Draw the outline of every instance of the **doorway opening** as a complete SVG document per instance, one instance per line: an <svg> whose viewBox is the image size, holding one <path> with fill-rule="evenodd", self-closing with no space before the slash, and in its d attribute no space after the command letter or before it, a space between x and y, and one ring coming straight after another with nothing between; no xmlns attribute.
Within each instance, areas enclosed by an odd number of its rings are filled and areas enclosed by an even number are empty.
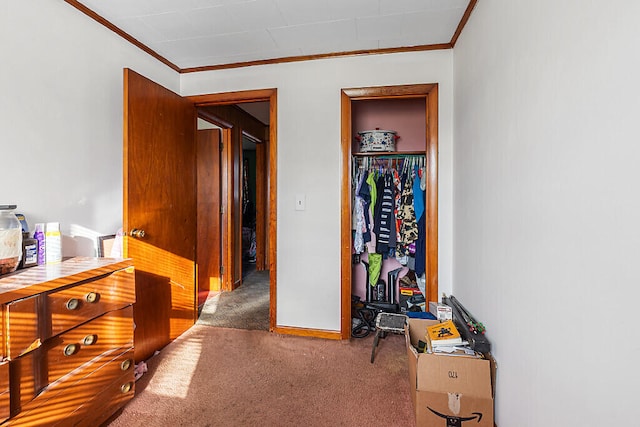
<svg viewBox="0 0 640 427"><path fill-rule="evenodd" d="M220 173L213 176L198 172L199 181L218 182L204 194L199 193L199 201L205 204L211 199L219 200L219 207L209 206L203 211L199 209L198 223L220 225L218 236L213 239L213 244L199 242L199 246L207 248L202 252L198 250L198 290L201 313L206 311L202 295L219 298L221 303L225 299L251 291L251 297L239 297L240 303L233 303L234 308L246 311L246 317L255 318L253 310L265 308L262 313L264 327L247 327L251 329L267 329L273 331L276 325L275 276L275 157L275 130L276 93L275 89L222 94L201 95L189 98L195 105L198 112L199 122L204 121L220 139L208 138L203 156L198 152L198 168L209 172L216 169L210 165L215 162ZM220 254L219 262L212 255L214 251ZM223 305L217 313L224 315ZM254 285L259 285L258 294ZM218 293L226 294L223 299ZM218 280L211 280L217 274ZM211 146L217 149L214 154ZM206 265L211 262L219 265Z"/></svg>

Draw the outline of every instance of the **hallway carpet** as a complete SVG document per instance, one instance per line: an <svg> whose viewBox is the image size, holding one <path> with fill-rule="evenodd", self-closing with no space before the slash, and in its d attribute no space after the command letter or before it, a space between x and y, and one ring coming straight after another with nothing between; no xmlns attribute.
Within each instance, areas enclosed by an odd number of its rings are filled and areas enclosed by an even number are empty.
<svg viewBox="0 0 640 427"><path fill-rule="evenodd" d="M413 427L415 423L410 395L404 336L391 334L380 341L374 364L370 363L372 336L346 342L275 334L263 331L222 328L196 325L147 361L149 370L136 384L136 395L108 425L112 427L187 426L259 426L276 427L299 426L311 427L322 426L392 426Z"/></svg>
<svg viewBox="0 0 640 427"><path fill-rule="evenodd" d="M196 324L239 329L269 330L269 271L252 271L243 278L242 285L233 291L220 293L209 297L203 306Z"/></svg>

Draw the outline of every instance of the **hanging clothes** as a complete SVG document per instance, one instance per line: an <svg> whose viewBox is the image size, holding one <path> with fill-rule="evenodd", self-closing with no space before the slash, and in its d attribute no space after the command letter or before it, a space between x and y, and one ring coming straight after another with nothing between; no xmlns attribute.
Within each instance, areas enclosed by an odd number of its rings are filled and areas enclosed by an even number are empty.
<svg viewBox="0 0 640 427"><path fill-rule="evenodd" d="M373 210L377 201L377 197L376 176L376 171L372 170L369 174L366 181L369 187L370 199L370 210L373 214Z"/></svg>
<svg viewBox="0 0 640 427"><path fill-rule="evenodd" d="M421 187L420 170L417 164L414 168L414 175L415 177L413 183L413 199L414 211L416 219L419 220L424 212L425 208L424 193Z"/></svg>
<svg viewBox="0 0 640 427"><path fill-rule="evenodd" d="M415 243L416 243L415 260L415 272L417 277L421 277L425 273L426 263L426 215L422 215L418 222L418 238Z"/></svg>
<svg viewBox="0 0 640 427"><path fill-rule="evenodd" d="M370 231L371 229L370 224L369 207L371 200L370 190L369 186L364 179L367 179L367 173L363 173L361 178L360 189L361 190L357 193L362 200L363 214L365 225L363 233L363 241L365 244L371 240L371 236Z"/></svg>
<svg viewBox="0 0 640 427"><path fill-rule="evenodd" d="M376 218L377 252L383 254L384 259L388 255L391 241L393 244L395 248L395 225L391 226L395 221L395 217L393 213L394 201L394 191L395 187L393 183L393 177L391 173L387 172L380 179L382 182L381 189L380 206L377 212ZM392 228L394 235L391 239Z"/></svg>
<svg viewBox="0 0 640 427"><path fill-rule="evenodd" d="M353 219L355 224L354 227L354 251L356 254L360 254L364 252L364 236L367 231L367 226L365 216L365 203L363 198L360 194L361 187L364 182L365 175L363 172L358 178L358 183L355 190Z"/></svg>
<svg viewBox="0 0 640 427"><path fill-rule="evenodd" d="M397 245L396 253L401 257L407 255L408 251L408 246L418 238L418 230L413 203L413 178L411 173L409 171L406 176L403 186L401 201L401 207L398 215L401 220L400 236L402 245Z"/></svg>
<svg viewBox="0 0 640 427"><path fill-rule="evenodd" d="M423 189L425 175L424 166L424 156L415 156L411 155L386 158L383 153L378 156L354 157L352 179L356 183L353 193L353 244L354 252L360 254L365 252L381 254L384 259L390 256L395 257L404 265L413 266L413 254L420 251L418 242L418 223L425 213L425 193Z"/></svg>
<svg viewBox="0 0 640 427"><path fill-rule="evenodd" d="M395 168L393 171L393 181L395 189L394 192L394 214L395 220L396 238L396 242L399 243L401 242L400 230L401 228L401 220L399 217L399 213L401 206L401 196L402 188L400 175Z"/></svg>

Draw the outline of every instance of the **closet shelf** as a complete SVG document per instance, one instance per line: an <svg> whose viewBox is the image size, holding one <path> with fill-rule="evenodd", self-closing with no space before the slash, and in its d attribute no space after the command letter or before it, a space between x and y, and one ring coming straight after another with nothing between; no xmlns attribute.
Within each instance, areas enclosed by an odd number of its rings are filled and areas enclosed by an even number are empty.
<svg viewBox="0 0 640 427"><path fill-rule="evenodd" d="M391 152L374 152L354 153L351 154L355 157L368 157L399 156L416 155L420 155L424 156L426 154L425 151L401 151L403 152L396 151Z"/></svg>

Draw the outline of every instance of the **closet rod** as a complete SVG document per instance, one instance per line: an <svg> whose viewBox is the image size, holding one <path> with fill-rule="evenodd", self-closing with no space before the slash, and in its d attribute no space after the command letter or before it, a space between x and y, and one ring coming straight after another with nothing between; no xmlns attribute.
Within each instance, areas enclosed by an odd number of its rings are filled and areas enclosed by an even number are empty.
<svg viewBox="0 0 640 427"><path fill-rule="evenodd" d="M381 159L388 158L401 158L409 156L426 156L424 151L413 151L411 152L396 152L392 153L378 152L356 153L352 153L353 157L370 157L383 158Z"/></svg>

